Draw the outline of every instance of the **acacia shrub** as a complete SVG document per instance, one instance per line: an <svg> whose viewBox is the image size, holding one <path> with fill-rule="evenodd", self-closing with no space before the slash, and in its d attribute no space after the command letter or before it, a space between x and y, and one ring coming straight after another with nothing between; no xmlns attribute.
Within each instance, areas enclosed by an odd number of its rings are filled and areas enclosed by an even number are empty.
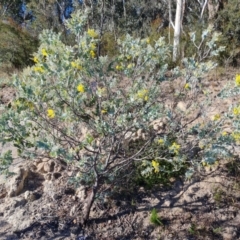
<svg viewBox="0 0 240 240"><path fill-rule="evenodd" d="M171 55L171 46L166 43L163 37L151 44L148 38L141 39L126 35L124 39L118 39L117 56L110 58L106 56L97 56L97 46L99 42L99 33L95 30L90 28L86 30L88 13L76 11L65 25L75 37L75 43L70 46L62 42L61 35L46 29L40 36L40 47L33 57L35 65L25 69L22 74L14 76L14 85L17 91L17 98L6 111L1 115L0 126L3 144L11 140L18 149L21 157L31 160L40 157L60 159L75 168L77 173L73 180L77 183L84 184L90 190L83 208L82 222L86 223L93 203L104 191L111 184L117 186L124 184L126 179L131 179L136 171L140 171L141 176L152 179L159 179L162 174L180 171L187 166L186 177L189 178L193 172L204 164L213 164L221 157L231 155L226 146L234 142L234 137L226 138L220 134L224 122L221 116L216 115L212 121L205 120L205 124L199 124L194 121L200 116L204 117L204 110L212 104L212 98L206 93L205 99L198 101L201 87L200 79L203 74L216 66L212 61L200 62L193 58L183 59L183 69L177 68L173 69L170 78L167 63ZM204 36L212 32L207 29L203 36L204 46L208 47L210 57L219 54L214 44L217 39L216 34L204 39ZM167 94L166 90L161 83L171 83L173 76L181 76L182 80L176 91L171 91ZM7 165L11 161L11 153L0 158L5 170ZM185 110L177 107L181 101L189 103ZM197 55L201 56L201 52L199 47ZM193 34L191 39L195 41Z"/></svg>

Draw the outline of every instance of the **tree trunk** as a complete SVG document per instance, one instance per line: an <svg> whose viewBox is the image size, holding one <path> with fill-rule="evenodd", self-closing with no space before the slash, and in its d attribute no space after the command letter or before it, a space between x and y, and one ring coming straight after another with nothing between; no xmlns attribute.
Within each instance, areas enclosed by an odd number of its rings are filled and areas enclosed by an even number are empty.
<svg viewBox="0 0 240 240"><path fill-rule="evenodd" d="M180 39L181 29L182 16L183 0L177 0L177 5L176 9L175 22L174 35L173 52L173 61L175 62L177 59L179 52Z"/></svg>
<svg viewBox="0 0 240 240"><path fill-rule="evenodd" d="M89 218L90 211L94 202L96 194L98 190L99 186L99 179L97 178L94 185L91 193L87 199L86 205L85 205L83 209L83 214L82 223L84 226L87 222Z"/></svg>
<svg viewBox="0 0 240 240"><path fill-rule="evenodd" d="M219 2L221 1L217 0L208 0L208 18L210 21L214 19L219 9Z"/></svg>
<svg viewBox="0 0 240 240"><path fill-rule="evenodd" d="M171 8L172 4L171 0L167 0L170 1L168 3L169 17L169 37L168 35L169 39L169 45L171 42L171 31L170 31L172 23L172 11L171 13L172 9Z"/></svg>

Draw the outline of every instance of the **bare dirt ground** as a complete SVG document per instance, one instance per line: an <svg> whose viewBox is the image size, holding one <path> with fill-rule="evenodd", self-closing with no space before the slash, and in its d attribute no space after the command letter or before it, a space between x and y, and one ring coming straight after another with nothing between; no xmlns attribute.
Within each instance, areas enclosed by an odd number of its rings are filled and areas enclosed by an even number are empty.
<svg viewBox="0 0 240 240"><path fill-rule="evenodd" d="M221 161L216 165L196 173L192 179L187 181L182 177L171 179L171 185L167 186L159 185L150 190L141 187L131 191L127 188L111 193L111 197L96 201L93 207L88 225L83 229L78 223L81 216L81 205L88 193L87 188L73 186L68 180L74 173L72 169L66 166L62 161L37 160L31 163L18 159L10 169L16 173L12 178L6 180L1 175L0 184L0 239L6 240L29 239L53 239L84 240L88 239L99 240L144 240L153 240L157 239L168 240L191 240L209 239L224 240L240 239L240 161L238 155L233 162ZM213 95L217 94L228 81L232 81L238 69L219 69L208 75L202 82ZM2 85L0 91L0 99L2 104L6 104L10 101L9 96L15 92L6 85ZM162 225L156 226L150 222L151 211L154 207L157 211ZM217 100L213 113L226 111L228 102L222 103ZM11 145L6 146L13 149Z"/></svg>

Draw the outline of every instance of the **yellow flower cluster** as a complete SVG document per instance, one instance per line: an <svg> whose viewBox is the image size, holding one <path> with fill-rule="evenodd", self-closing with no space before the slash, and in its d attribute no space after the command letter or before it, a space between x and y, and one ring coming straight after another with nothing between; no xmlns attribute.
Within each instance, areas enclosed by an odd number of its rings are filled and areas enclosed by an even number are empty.
<svg viewBox="0 0 240 240"><path fill-rule="evenodd" d="M34 55L33 61L36 63L40 62L39 61L37 57L35 56Z"/></svg>
<svg viewBox="0 0 240 240"><path fill-rule="evenodd" d="M99 97L105 96L107 93L107 89L104 87L100 88L102 87L98 87L97 90L97 92L96 92Z"/></svg>
<svg viewBox="0 0 240 240"><path fill-rule="evenodd" d="M173 151L177 156L179 153L179 151L181 147L180 145L174 142L169 148L170 151Z"/></svg>
<svg viewBox="0 0 240 240"><path fill-rule="evenodd" d="M106 114L107 112L107 110L106 109L102 109L101 112L102 114Z"/></svg>
<svg viewBox="0 0 240 240"><path fill-rule="evenodd" d="M30 110L34 110L34 104L31 102L29 101L26 103L28 107Z"/></svg>
<svg viewBox="0 0 240 240"><path fill-rule="evenodd" d="M214 164L210 164L205 161L202 161L202 165L205 167L215 166L213 165L217 166L219 163L220 162L216 160L215 159Z"/></svg>
<svg viewBox="0 0 240 240"><path fill-rule="evenodd" d="M236 116L240 115L240 106L236 107L234 107L233 112L234 115Z"/></svg>
<svg viewBox="0 0 240 240"><path fill-rule="evenodd" d="M164 138L163 140L162 138L158 140L158 143L161 145L165 144L164 143Z"/></svg>
<svg viewBox="0 0 240 240"><path fill-rule="evenodd" d="M186 83L184 87L184 89L189 90L190 88L190 84L188 83Z"/></svg>
<svg viewBox="0 0 240 240"><path fill-rule="evenodd" d="M222 131L222 136L227 136L228 134L225 130L223 133Z"/></svg>
<svg viewBox="0 0 240 240"><path fill-rule="evenodd" d="M41 51L42 56L45 58L49 55L48 54L45 48L42 48ZM39 63L39 58L36 56L34 56L33 59L34 63L37 63L35 64ZM38 71L37 69L36 71Z"/></svg>
<svg viewBox="0 0 240 240"><path fill-rule="evenodd" d="M94 43L90 43L90 48L91 50L95 50L96 48L96 44Z"/></svg>
<svg viewBox="0 0 240 240"><path fill-rule="evenodd" d="M116 70L120 70L119 71L123 69L123 67L119 65L117 65L116 68Z"/></svg>
<svg viewBox="0 0 240 240"><path fill-rule="evenodd" d="M132 57L129 55L126 56L127 60L131 60Z"/></svg>
<svg viewBox="0 0 240 240"><path fill-rule="evenodd" d="M220 114L217 114L213 116L213 121L217 121L220 120L221 116Z"/></svg>
<svg viewBox="0 0 240 240"><path fill-rule="evenodd" d="M141 89L143 90L139 90L137 93L137 98L139 99L143 99L141 100L147 101L148 99L148 95L149 91L146 89Z"/></svg>
<svg viewBox="0 0 240 240"><path fill-rule="evenodd" d="M41 51L42 55L45 57L49 56L48 55L47 51L45 51L47 50L43 48Z"/></svg>
<svg viewBox="0 0 240 240"><path fill-rule="evenodd" d="M129 65L128 63L127 69L132 69L134 65L131 63Z"/></svg>
<svg viewBox="0 0 240 240"><path fill-rule="evenodd" d="M205 146L203 143L199 143L199 148L204 149L205 147Z"/></svg>
<svg viewBox="0 0 240 240"><path fill-rule="evenodd" d="M98 37L98 33L94 31L96 30L92 29L88 29L88 31L87 32L90 37L94 38Z"/></svg>
<svg viewBox="0 0 240 240"><path fill-rule="evenodd" d="M236 86L240 86L240 74L237 74L235 78L235 80Z"/></svg>
<svg viewBox="0 0 240 240"><path fill-rule="evenodd" d="M95 58L96 57L96 53L92 50L91 49L90 54L91 58Z"/></svg>
<svg viewBox="0 0 240 240"><path fill-rule="evenodd" d="M43 67L39 66L35 66L34 69L35 72L38 72L43 73L44 71Z"/></svg>
<svg viewBox="0 0 240 240"><path fill-rule="evenodd" d="M240 141L240 133L238 132L233 132L231 135L236 142L239 143Z"/></svg>
<svg viewBox="0 0 240 240"><path fill-rule="evenodd" d="M83 84L79 84L77 87L77 91L83 93L85 92L85 88Z"/></svg>
<svg viewBox="0 0 240 240"><path fill-rule="evenodd" d="M83 69L81 65L79 65L76 61L72 61L71 64L72 68L79 69L77 70L82 70Z"/></svg>
<svg viewBox="0 0 240 240"><path fill-rule="evenodd" d="M147 44L150 44L150 38L147 38L146 41Z"/></svg>
<svg viewBox="0 0 240 240"><path fill-rule="evenodd" d="M54 118L55 117L55 113L53 109L48 109L47 112L47 116L50 118Z"/></svg>
<svg viewBox="0 0 240 240"><path fill-rule="evenodd" d="M152 165L156 174L157 173L159 172L159 162L155 161L157 160L152 160Z"/></svg>
<svg viewBox="0 0 240 240"><path fill-rule="evenodd" d="M34 106L35 107L33 103L31 101L21 100L23 99L19 100L19 99L13 102L13 104L14 106L18 107L22 106L27 107L31 110L34 110Z"/></svg>

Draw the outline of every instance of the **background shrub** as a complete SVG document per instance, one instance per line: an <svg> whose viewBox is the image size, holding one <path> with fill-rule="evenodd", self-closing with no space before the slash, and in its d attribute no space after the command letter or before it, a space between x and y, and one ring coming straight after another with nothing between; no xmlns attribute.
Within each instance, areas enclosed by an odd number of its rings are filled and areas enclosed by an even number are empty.
<svg viewBox="0 0 240 240"><path fill-rule="evenodd" d="M7 23L0 22L0 55L1 53L0 61L5 64L11 63L14 67L19 68L20 68L33 64L32 57L33 52L37 51L38 45L38 40L30 35L12 22L5 22Z"/></svg>

